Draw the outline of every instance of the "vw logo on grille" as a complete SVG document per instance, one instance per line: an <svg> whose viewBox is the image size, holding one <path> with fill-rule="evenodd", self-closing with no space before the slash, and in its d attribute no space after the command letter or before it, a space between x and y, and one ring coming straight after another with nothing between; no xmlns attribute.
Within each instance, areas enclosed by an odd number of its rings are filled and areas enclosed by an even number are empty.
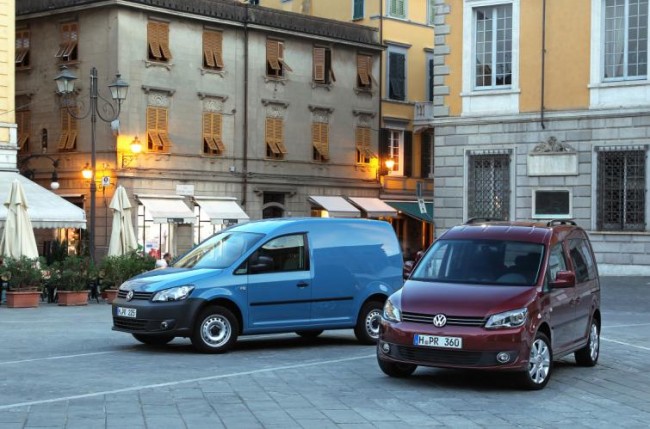
<svg viewBox="0 0 650 429"><path fill-rule="evenodd" d="M433 318L433 325L436 327L442 327L446 325L447 321L446 316L443 314L436 314Z"/></svg>
<svg viewBox="0 0 650 429"><path fill-rule="evenodd" d="M133 290L130 290L127 294L126 299L127 301L131 301L133 298L134 294Z"/></svg>

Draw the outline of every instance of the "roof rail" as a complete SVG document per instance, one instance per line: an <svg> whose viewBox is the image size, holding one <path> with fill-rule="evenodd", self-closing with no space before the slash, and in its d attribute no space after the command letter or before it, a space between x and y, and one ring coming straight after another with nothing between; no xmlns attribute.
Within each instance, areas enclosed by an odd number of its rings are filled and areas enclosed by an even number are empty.
<svg viewBox="0 0 650 429"><path fill-rule="evenodd" d="M547 222L547 226L564 225L570 225L577 226L577 223L572 219L552 219Z"/></svg>
<svg viewBox="0 0 650 429"><path fill-rule="evenodd" d="M464 223L467 224L482 223L486 222L505 221L502 219L495 218L479 217L474 217L469 219Z"/></svg>

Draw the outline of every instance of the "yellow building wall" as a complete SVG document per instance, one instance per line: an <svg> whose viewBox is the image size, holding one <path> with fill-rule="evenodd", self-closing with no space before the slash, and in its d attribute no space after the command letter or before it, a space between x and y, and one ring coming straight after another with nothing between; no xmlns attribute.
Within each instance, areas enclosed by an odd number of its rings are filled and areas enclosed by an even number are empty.
<svg viewBox="0 0 650 429"><path fill-rule="evenodd" d="M14 111L15 105L14 99L15 89L14 63L15 53L15 0L0 0L0 123L15 123L15 115ZM0 133L0 142L8 142L8 130L3 127Z"/></svg>
<svg viewBox="0 0 650 429"><path fill-rule="evenodd" d="M448 106L450 116L460 116L462 109L462 101L460 95L462 91L462 66L463 44L463 0L452 0L450 7L450 12L446 17L445 22L450 28L450 32L446 37L446 43L451 52L446 57L445 61L450 73L445 79L445 83L449 88L449 96L444 97L444 104Z"/></svg>
<svg viewBox="0 0 650 429"><path fill-rule="evenodd" d="M570 1L546 1L546 38L544 106L546 110L568 110L589 108L589 90L591 23L591 0L572 0ZM541 110L542 54L542 1L520 1L519 67L520 97L520 112L537 112ZM452 117L461 115L462 101L460 95L462 91L463 9L461 0L455 0L446 21L452 30L446 39L451 51L447 59L450 73L445 82L450 87L450 95L447 100Z"/></svg>

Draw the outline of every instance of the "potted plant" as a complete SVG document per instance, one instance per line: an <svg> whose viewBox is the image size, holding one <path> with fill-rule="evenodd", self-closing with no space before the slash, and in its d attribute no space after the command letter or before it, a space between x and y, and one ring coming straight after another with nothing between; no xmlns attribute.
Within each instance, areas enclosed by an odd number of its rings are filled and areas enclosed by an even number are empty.
<svg viewBox="0 0 650 429"><path fill-rule="evenodd" d="M9 285L6 294L7 306L11 308L25 308L38 306L42 287L43 272L41 271L42 261L38 258L31 259L23 256L19 258L5 258L2 265L0 265L0 278Z"/></svg>
<svg viewBox="0 0 650 429"><path fill-rule="evenodd" d="M117 294L117 290L122 283L132 277L155 268L156 259L148 255L143 255L134 250L125 254L117 256L108 256L102 262L99 268L99 276L101 280L103 289L103 293L110 304Z"/></svg>
<svg viewBox="0 0 650 429"><path fill-rule="evenodd" d="M90 281L96 276L94 267L91 261L86 257L72 255L52 264L51 269L51 282L57 288L58 305L66 306L77 305L87 305L88 301L88 289Z"/></svg>

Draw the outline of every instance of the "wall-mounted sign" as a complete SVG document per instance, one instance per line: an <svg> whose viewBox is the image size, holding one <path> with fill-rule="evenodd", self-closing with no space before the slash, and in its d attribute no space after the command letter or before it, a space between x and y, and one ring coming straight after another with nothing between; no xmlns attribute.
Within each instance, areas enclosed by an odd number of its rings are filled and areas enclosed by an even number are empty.
<svg viewBox="0 0 650 429"><path fill-rule="evenodd" d="M194 196L194 185L190 185L184 184L183 185L179 184L180 185L176 185L176 193L177 195L188 196Z"/></svg>
<svg viewBox="0 0 650 429"><path fill-rule="evenodd" d="M185 223L185 219L183 218L167 218L167 223L172 224L183 224Z"/></svg>

